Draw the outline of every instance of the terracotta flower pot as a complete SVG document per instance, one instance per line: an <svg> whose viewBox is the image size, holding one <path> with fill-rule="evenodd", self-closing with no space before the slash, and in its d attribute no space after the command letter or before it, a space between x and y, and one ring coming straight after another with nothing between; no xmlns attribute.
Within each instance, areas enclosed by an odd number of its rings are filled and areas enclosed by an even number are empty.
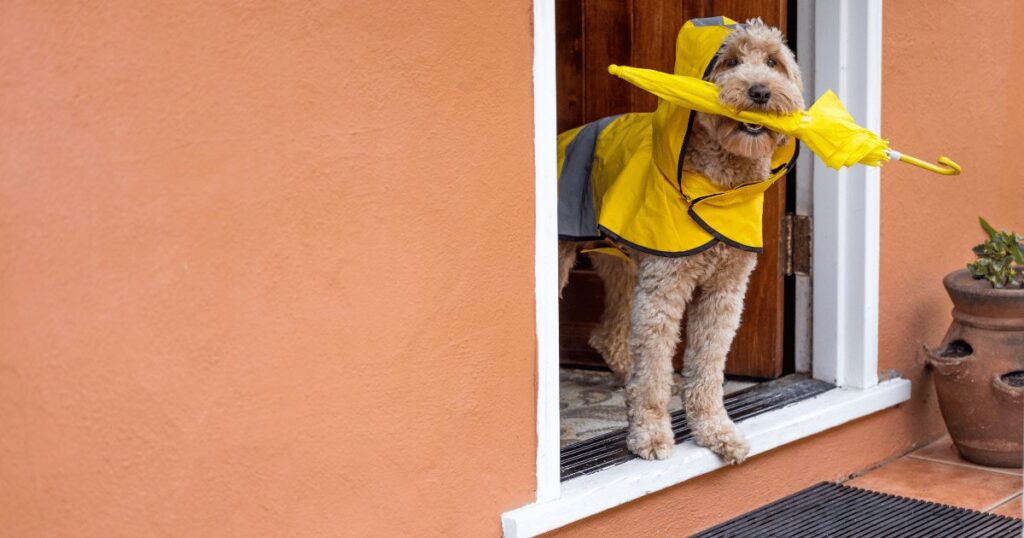
<svg viewBox="0 0 1024 538"><path fill-rule="evenodd" d="M960 454L967 460L988 466L1020 467L1022 462L1022 438L1024 434L1024 289L994 289L986 280L975 280L965 269L948 274L943 282L954 304L953 321L941 345L934 349L926 350L928 364L932 366L936 374L934 380L941 411L951 436Z"/></svg>

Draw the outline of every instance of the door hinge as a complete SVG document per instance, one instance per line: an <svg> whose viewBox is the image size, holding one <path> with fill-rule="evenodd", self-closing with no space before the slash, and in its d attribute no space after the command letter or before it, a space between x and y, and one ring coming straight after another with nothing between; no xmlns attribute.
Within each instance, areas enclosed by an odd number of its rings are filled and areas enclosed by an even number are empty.
<svg viewBox="0 0 1024 538"><path fill-rule="evenodd" d="M812 226L811 217L806 215L786 214L783 219L782 228L783 257L784 274L788 276L797 275L809 275L811 270L812 250Z"/></svg>

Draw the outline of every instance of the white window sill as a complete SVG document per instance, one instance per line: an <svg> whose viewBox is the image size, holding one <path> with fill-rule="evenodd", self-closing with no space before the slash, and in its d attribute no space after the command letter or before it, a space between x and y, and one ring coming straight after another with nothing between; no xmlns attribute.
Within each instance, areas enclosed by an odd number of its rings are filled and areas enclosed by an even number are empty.
<svg viewBox="0 0 1024 538"><path fill-rule="evenodd" d="M535 536L566 525L725 466L716 455L690 441L679 445L669 459L657 461L632 460L623 464L563 482L560 497L547 502L530 504L502 514L502 522L504 538L522 538ZM911 383L904 379L892 379L865 389L838 388L795 404L742 421L738 425L750 444L750 457L909 400Z"/></svg>

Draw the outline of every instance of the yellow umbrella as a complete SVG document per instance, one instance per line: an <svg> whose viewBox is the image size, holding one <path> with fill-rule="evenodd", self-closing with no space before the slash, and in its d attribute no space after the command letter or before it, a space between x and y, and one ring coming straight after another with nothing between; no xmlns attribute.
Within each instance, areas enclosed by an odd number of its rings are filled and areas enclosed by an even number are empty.
<svg viewBox="0 0 1024 538"><path fill-rule="evenodd" d="M718 89L714 84L697 78L626 66L610 65L609 72L665 100L695 111L725 116L737 121L760 124L772 130L798 138L830 167L836 169L860 163L871 166L878 166L893 158L939 174L956 175L961 173L961 167L945 156L939 158L940 166L903 154L890 148L888 142L869 130L858 125L832 91L825 92L808 110L785 114L736 110L719 103Z"/></svg>

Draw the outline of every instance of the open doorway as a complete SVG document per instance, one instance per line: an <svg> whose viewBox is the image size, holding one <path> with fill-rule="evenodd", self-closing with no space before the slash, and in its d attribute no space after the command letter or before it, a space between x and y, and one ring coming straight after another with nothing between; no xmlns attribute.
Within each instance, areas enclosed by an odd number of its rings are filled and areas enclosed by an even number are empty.
<svg viewBox="0 0 1024 538"><path fill-rule="evenodd" d="M654 111L658 99L607 74L607 65L614 63L672 72L675 55L675 37L680 27L689 19L722 15L741 21L757 16L786 33L795 51L795 9L785 0L756 0L657 2L634 0L615 2L592 0L558 0L556 6L558 128L560 132L617 113ZM764 251L759 255L758 266L750 280L741 327L733 343L726 369L725 396L754 391L758 384L794 373L792 325L794 287L786 275L787 263L784 233L789 226L785 214L793 209L795 189L787 189L788 181L780 181L766 193L764 208ZM560 366L561 446L570 450L585 441L608 436L626 427L625 399L621 388L599 355L588 343L589 334L600 318L605 297L601 282L584 254L574 270L560 305ZM673 363L677 372L681 369L685 341L679 343ZM680 410L678 374L669 410Z"/></svg>

